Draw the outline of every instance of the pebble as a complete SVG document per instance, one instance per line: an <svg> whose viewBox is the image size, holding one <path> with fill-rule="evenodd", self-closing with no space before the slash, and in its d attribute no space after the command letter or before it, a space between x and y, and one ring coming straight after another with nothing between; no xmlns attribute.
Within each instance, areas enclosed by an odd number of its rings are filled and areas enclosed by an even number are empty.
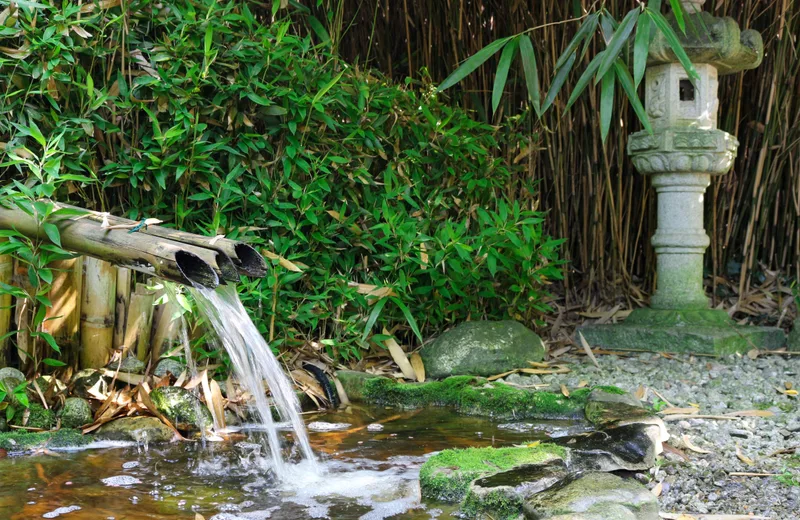
<svg viewBox="0 0 800 520"><path fill-rule="evenodd" d="M351 423L333 423L317 421L316 422L312 422L307 425L307 429L311 431L318 432L325 432L338 431L345 430L351 427Z"/></svg>
<svg viewBox="0 0 800 520"><path fill-rule="evenodd" d="M374 423L367 426L367 430L371 432L379 432L384 430L384 426L378 423Z"/></svg>
<svg viewBox="0 0 800 520"><path fill-rule="evenodd" d="M138 484L142 484L140 480L134 477L127 475L118 475L120 476L109 477L101 480L107 486L115 487L128 486Z"/></svg>

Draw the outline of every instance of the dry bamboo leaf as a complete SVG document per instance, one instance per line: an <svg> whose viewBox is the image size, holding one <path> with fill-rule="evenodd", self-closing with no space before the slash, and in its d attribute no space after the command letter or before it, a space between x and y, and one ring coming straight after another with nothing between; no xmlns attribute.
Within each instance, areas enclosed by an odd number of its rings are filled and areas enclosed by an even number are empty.
<svg viewBox="0 0 800 520"><path fill-rule="evenodd" d="M515 369L510 371L499 374L494 375L487 378L487 381L494 381L500 379L516 373L520 370Z"/></svg>
<svg viewBox="0 0 800 520"><path fill-rule="evenodd" d="M566 397L570 397L570 393L566 386L563 384L560 385L561 393Z"/></svg>
<svg viewBox="0 0 800 520"><path fill-rule="evenodd" d="M534 362L530 361L528 362L532 367L536 368L540 368L545 369L550 368L550 363L544 362Z"/></svg>
<svg viewBox="0 0 800 520"><path fill-rule="evenodd" d="M655 497L659 497L662 493L663 489L663 482L658 482L650 491Z"/></svg>
<svg viewBox="0 0 800 520"><path fill-rule="evenodd" d="M678 414L687 415L697 414L700 410L692 407L688 408L677 408L671 407L661 410L659 413L663 415L674 415Z"/></svg>
<svg viewBox="0 0 800 520"><path fill-rule="evenodd" d="M201 384L203 378L207 376L207 369L202 372L198 374L189 381L184 387L185 389L190 390L196 387Z"/></svg>
<svg viewBox="0 0 800 520"><path fill-rule="evenodd" d="M343 386L338 378L334 377L333 379L341 404L347 406L351 404L348 396Z"/></svg>
<svg viewBox="0 0 800 520"><path fill-rule="evenodd" d="M748 465L755 465L755 461L743 453L739 444L737 442L736 449L736 454L739 459L743 462Z"/></svg>
<svg viewBox="0 0 800 520"><path fill-rule="evenodd" d="M384 341L384 344L402 373L404 378L412 380L416 378L415 372L405 353L393 337ZM386 335L390 335L389 331L384 328L382 332Z"/></svg>
<svg viewBox="0 0 800 520"><path fill-rule="evenodd" d="M578 332L579 339L584 350L591 360L596 367L600 370L600 367L588 343L584 337L582 333Z"/></svg>
<svg viewBox="0 0 800 520"><path fill-rule="evenodd" d="M100 371L104 375L110 377L116 377L116 379L132 385L138 385L146 380L146 376L138 374L133 374L122 372L116 372L108 369L104 369Z"/></svg>
<svg viewBox="0 0 800 520"><path fill-rule="evenodd" d="M420 246L420 255L421 267L422 271L427 269L429 259L426 248L425 243L421 243Z"/></svg>
<svg viewBox="0 0 800 520"><path fill-rule="evenodd" d="M197 513L196 512L195 519L193 520L205 520L205 519L201 514Z"/></svg>
<svg viewBox="0 0 800 520"><path fill-rule="evenodd" d="M374 297L378 299L381 299L385 297L390 297L397 296L397 293L390 287L381 287L376 285L351 282L348 285L356 288L358 293L365 295L368 297Z"/></svg>
<svg viewBox="0 0 800 520"><path fill-rule="evenodd" d="M744 411L739 411L733 412L725 414L732 417L770 417L774 416L774 412L767 410L748 410Z"/></svg>
<svg viewBox="0 0 800 520"><path fill-rule="evenodd" d="M558 374L564 374L572 372L570 369L564 366L559 366L555 370L551 369L550 370L538 369L529 369L527 368L519 369L519 373L520 372L527 374L545 375Z"/></svg>
<svg viewBox="0 0 800 520"><path fill-rule="evenodd" d="M425 369L423 361L419 353L415 352L411 354L410 361L412 367L414 371L418 382L424 382L426 378Z"/></svg>
<svg viewBox="0 0 800 520"><path fill-rule="evenodd" d="M204 371L205 376L202 381L202 388L207 407L211 413L214 423L216 429L220 430L225 428L224 409L224 404L222 398L221 392L217 383L213 380L209 380L207 376L207 371Z"/></svg>
<svg viewBox="0 0 800 520"><path fill-rule="evenodd" d="M683 442L687 449L696 453L703 454L709 454L713 452L697 447L695 444L694 445L688 436L684 434L682 437Z"/></svg>
<svg viewBox="0 0 800 520"><path fill-rule="evenodd" d="M572 348L571 346L566 346L550 352L549 353L550 358L557 358L573 349Z"/></svg>
<svg viewBox="0 0 800 520"><path fill-rule="evenodd" d="M325 399L324 390L316 378L304 370L296 369L290 372L293 379L301 385L309 396L316 401L317 397Z"/></svg>
<svg viewBox="0 0 800 520"><path fill-rule="evenodd" d="M584 388L588 386L589 382L586 380L581 380L577 386L577 388Z"/></svg>
<svg viewBox="0 0 800 520"><path fill-rule="evenodd" d="M760 353L759 349L755 348L747 352L747 356L752 360L753 360L757 359L760 354Z"/></svg>
<svg viewBox="0 0 800 520"><path fill-rule="evenodd" d="M634 397L635 396L637 400L642 401L646 398L647 390L647 389L644 385L640 385L634 393Z"/></svg>
<svg viewBox="0 0 800 520"><path fill-rule="evenodd" d="M268 258L272 260L278 260L279 265L292 272L302 273L304 271L299 268L296 264L281 256L264 249L262 251L264 255Z"/></svg>

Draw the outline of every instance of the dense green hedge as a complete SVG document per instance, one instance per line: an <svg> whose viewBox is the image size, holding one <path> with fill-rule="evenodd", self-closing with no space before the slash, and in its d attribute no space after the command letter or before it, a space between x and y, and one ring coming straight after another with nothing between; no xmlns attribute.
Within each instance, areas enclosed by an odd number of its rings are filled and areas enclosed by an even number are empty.
<svg viewBox="0 0 800 520"><path fill-rule="evenodd" d="M309 340L321 341L336 357L359 357L368 335L385 327L407 342L415 341L415 327L425 336L463 318L514 316L531 324L545 308L542 285L559 276L557 253L559 242L542 234L543 213L520 207L505 194L520 192L501 150L519 146L520 137L474 121L465 112L440 104L430 86L396 86L374 72L347 65L329 52L324 38L298 37L288 20L269 25L244 2L132 0L122 14L118 0L77 3L1 2L0 85L3 89L0 137L7 158L41 156L38 132L55 148L45 182L62 179L55 197L135 217L157 217L184 229L210 234L222 233L256 242L275 256L269 277L242 285L242 296L262 331L288 346ZM24 165L12 159L0 171L4 183L28 173ZM96 178L92 184L65 176L74 174Z"/></svg>

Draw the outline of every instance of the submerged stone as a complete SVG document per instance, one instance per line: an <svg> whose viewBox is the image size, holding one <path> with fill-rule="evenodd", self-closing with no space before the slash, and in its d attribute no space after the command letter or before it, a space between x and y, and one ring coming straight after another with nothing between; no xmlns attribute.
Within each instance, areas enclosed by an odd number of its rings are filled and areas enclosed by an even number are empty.
<svg viewBox="0 0 800 520"><path fill-rule="evenodd" d="M95 435L96 439L122 441L149 442L170 442L175 436L175 432L156 417L149 417L142 416L138 417L126 417L120 418L105 424L98 429Z"/></svg>
<svg viewBox="0 0 800 520"><path fill-rule="evenodd" d="M619 519L652 520L659 520L657 499L647 488L635 481L623 479L612 474L604 473L591 473L539 493L526 500L523 507L525 519L538 520L558 518L562 520L584 518L609 520L615 518ZM620 507L623 507L634 516L621 512Z"/></svg>
<svg viewBox="0 0 800 520"><path fill-rule="evenodd" d="M650 411L645 409L639 400L629 393L614 393L605 391L602 389L595 389L589 394L585 410L585 415L587 419L594 424L599 425L606 425L622 421L652 416Z"/></svg>
<svg viewBox="0 0 800 520"><path fill-rule="evenodd" d="M469 490L461 508L462 514L469 518L492 518L498 520L515 520L520 517L524 500L555 485L567 477L567 469L563 460L556 459L545 464L525 465L519 466L507 471L477 479L470 484Z"/></svg>
<svg viewBox="0 0 800 520"><path fill-rule="evenodd" d="M307 427L308 431L323 432L339 431L346 430L352 426L350 423L333 423L318 421L308 423Z"/></svg>
<svg viewBox="0 0 800 520"><path fill-rule="evenodd" d="M538 335L517 321L472 321L463 323L439 336L435 341L423 347L420 351L428 378L442 378L454 375L490 376L518 368L530 367L529 362L542 361L545 351L544 344Z"/></svg>
<svg viewBox="0 0 800 520"><path fill-rule="evenodd" d="M160 360L153 371L153 375L160 378L165 376L168 372L177 378L185 369L185 365L176 360L169 358L165 358Z"/></svg>
<svg viewBox="0 0 800 520"><path fill-rule="evenodd" d="M153 389L150 394L150 398L157 409L161 413L171 421L175 427L181 430L204 429L213 425L213 419L209 410L192 392L180 387L168 386Z"/></svg>
<svg viewBox="0 0 800 520"><path fill-rule="evenodd" d="M5 433L0 433L0 448L12 452L23 452L41 448L68 448L84 446L92 441L92 437L88 435L84 435L78 430L61 428L60 430L49 432L29 432L22 430L17 430Z"/></svg>
<svg viewBox="0 0 800 520"><path fill-rule="evenodd" d="M565 448L550 444L541 444L534 447L486 448L474 448L445 450L429 458L420 469L420 483L422 496L448 502L458 502L465 497L473 480L503 472L521 466L543 464L565 459L566 452Z"/></svg>
<svg viewBox="0 0 800 520"><path fill-rule="evenodd" d="M93 422L93 413L90 405L88 401L79 397L71 397L66 399L62 408L57 414L61 421L61 426L67 428L77 428L81 426L89 424Z"/></svg>

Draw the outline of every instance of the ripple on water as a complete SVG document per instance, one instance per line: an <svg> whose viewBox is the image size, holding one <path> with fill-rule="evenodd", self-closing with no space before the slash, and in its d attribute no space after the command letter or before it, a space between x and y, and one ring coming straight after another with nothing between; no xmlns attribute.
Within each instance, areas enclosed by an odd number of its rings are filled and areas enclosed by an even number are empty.
<svg viewBox="0 0 800 520"><path fill-rule="evenodd" d="M66 507L61 507L53 511L43 514L42 517L48 519L56 518L60 516L76 511L81 510L81 507L74 505Z"/></svg>

